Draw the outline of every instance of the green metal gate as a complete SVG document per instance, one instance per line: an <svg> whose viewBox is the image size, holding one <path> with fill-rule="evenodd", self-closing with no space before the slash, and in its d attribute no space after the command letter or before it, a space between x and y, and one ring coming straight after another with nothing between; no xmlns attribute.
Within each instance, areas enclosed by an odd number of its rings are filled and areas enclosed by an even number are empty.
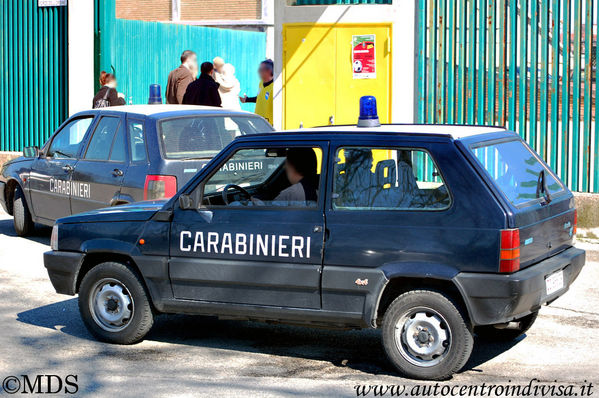
<svg viewBox="0 0 599 398"><path fill-rule="evenodd" d="M0 5L0 45L1 49L0 68L2 75L0 79L0 151L21 151L24 146L33 145L41 145L68 115L67 7L38 7L38 0L1 0Z"/></svg>
<svg viewBox="0 0 599 398"><path fill-rule="evenodd" d="M418 68L416 119L422 123L461 123L505 126L519 133L551 166L573 191L599 192L599 125L595 123L596 67L595 59L596 37L595 25L599 15L599 0L417 0Z"/></svg>
<svg viewBox="0 0 599 398"><path fill-rule="evenodd" d="M237 78L241 85L241 95L255 96L257 92L259 83L257 71L259 63L266 57L266 32L228 29L178 24L129 20L115 18L115 0L95 0L96 23L95 27L96 43L96 89L99 89L98 77L101 70L116 72L120 91L135 104L147 103L150 83L159 83L165 89L169 72L180 65L180 56L183 50L188 49L195 51L200 62L210 61L216 56L220 56L235 66ZM254 103L241 105L245 110L254 110Z"/></svg>

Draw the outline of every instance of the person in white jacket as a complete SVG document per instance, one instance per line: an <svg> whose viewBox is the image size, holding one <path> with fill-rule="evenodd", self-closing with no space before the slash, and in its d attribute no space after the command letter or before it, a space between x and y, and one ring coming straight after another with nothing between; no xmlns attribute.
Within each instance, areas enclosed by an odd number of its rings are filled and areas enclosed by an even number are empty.
<svg viewBox="0 0 599 398"><path fill-rule="evenodd" d="M227 62L222 68L219 78L217 81L220 85L219 88L219 92L222 102L222 107L227 109L240 110L241 108L239 99L240 87L240 83L235 76L235 69L233 65Z"/></svg>

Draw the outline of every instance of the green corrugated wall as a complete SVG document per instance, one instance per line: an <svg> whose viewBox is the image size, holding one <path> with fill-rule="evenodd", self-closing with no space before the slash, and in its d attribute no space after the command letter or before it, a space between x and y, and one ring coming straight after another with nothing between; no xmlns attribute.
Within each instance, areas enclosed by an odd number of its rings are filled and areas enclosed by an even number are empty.
<svg viewBox="0 0 599 398"><path fill-rule="evenodd" d="M68 116L68 97L67 58L68 54L67 39L67 7L37 7L37 0L0 0L0 43L2 55L0 59L0 69L2 76L0 83L0 151L21 151L24 146L33 145L41 145L55 129Z"/></svg>
<svg viewBox="0 0 599 398"><path fill-rule="evenodd" d="M599 17L599 0L417 0L417 14L418 34L416 120L422 123L462 123L505 126L519 133L548 163L573 191L599 192L599 125L596 121L596 24Z"/></svg>
<svg viewBox="0 0 599 398"><path fill-rule="evenodd" d="M168 73L180 64L180 56L183 50L189 49L197 52L199 62L210 61L216 56L220 56L236 67L236 76L241 84L241 94L245 93L249 96L256 96L258 88L259 80L257 72L259 64L264 59L266 52L266 32L246 31L164 23L127 20L115 18L114 0L96 0L96 88L100 88L97 80L100 70L115 71L119 84L118 90L124 93L128 101L131 96L134 104L148 103L149 84L158 83L162 88L162 96L164 101ZM254 104L244 104L244 110L254 110Z"/></svg>

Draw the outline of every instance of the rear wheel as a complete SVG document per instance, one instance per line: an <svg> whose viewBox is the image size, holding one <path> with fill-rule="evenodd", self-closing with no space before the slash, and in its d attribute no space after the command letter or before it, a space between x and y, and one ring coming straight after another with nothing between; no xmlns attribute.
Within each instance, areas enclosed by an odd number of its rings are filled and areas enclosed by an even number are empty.
<svg viewBox="0 0 599 398"><path fill-rule="evenodd" d="M495 341L512 341L525 333L533 325L536 320L538 315L538 310L532 313L515 321L518 325L514 328L498 328L492 325L476 327L474 331L477 336L484 340Z"/></svg>
<svg viewBox="0 0 599 398"><path fill-rule="evenodd" d="M24 194L20 186L17 185L14 193L13 202L13 216L15 232L16 232L18 236L26 236L30 234L34 229L34 224L24 196Z"/></svg>
<svg viewBox="0 0 599 398"><path fill-rule="evenodd" d="M119 344L133 344L143 339L153 325L153 314L150 302L142 281L139 276L124 264L113 262L106 262L98 265L91 269L83 278L79 293L79 310L86 327L96 338L102 341Z"/></svg>
<svg viewBox="0 0 599 398"><path fill-rule="evenodd" d="M460 312L448 297L438 292L427 290L416 290L402 294L391 303L384 316L383 325L383 345L390 360L401 373L409 377L418 379L439 380L448 378L463 367L469 358L473 347L473 337Z"/></svg>

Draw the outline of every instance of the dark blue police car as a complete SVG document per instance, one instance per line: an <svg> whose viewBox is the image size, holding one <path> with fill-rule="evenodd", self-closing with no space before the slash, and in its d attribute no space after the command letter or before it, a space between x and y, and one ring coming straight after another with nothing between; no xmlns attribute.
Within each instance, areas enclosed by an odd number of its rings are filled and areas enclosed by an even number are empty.
<svg viewBox="0 0 599 398"><path fill-rule="evenodd" d="M262 118L254 114L208 107L161 105L139 105L104 108L78 113L64 123L41 149L31 147L25 148L23 156L5 164L0 172L0 202L7 213L13 215L16 232L22 236L31 232L34 222L50 225L58 218L102 207L118 205L139 201L171 197L215 155L237 136L272 131L272 127ZM244 172L244 164L230 165L233 170Z"/></svg>
<svg viewBox="0 0 599 398"><path fill-rule="evenodd" d="M79 296L79 310L88 329L99 340L121 344L136 343L148 333L156 313L191 313L341 328L381 328L383 345L390 360L404 376L426 379L444 379L461 369L471 355L474 335L501 340L515 339L533 324L542 305L563 295L584 266L585 252L572 246L576 230L576 212L571 192L517 134L497 128L448 126L398 125L377 126L371 119L367 127L334 127L240 137L230 144L168 202L142 203L94 211L57 220L52 233L52 250L43 257L56 292ZM227 174L225 165L247 158L270 165L243 175Z"/></svg>

